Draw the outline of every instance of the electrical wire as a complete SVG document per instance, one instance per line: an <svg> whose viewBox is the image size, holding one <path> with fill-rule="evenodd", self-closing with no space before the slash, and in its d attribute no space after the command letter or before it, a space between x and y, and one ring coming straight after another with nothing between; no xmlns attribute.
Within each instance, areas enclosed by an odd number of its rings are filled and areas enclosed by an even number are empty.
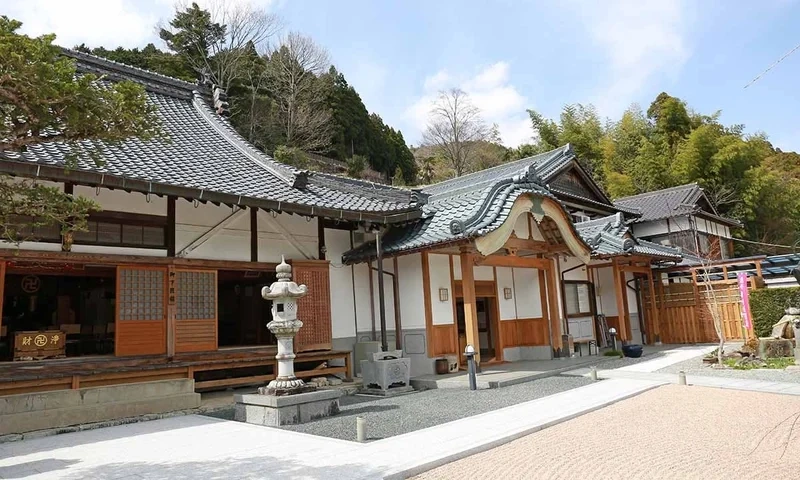
<svg viewBox="0 0 800 480"><path fill-rule="evenodd" d="M746 85L743 87L746 89L760 79L764 75L767 73L786 58L794 52L800 48L800 43L791 50L767 68L767 69L757 76Z"/></svg>

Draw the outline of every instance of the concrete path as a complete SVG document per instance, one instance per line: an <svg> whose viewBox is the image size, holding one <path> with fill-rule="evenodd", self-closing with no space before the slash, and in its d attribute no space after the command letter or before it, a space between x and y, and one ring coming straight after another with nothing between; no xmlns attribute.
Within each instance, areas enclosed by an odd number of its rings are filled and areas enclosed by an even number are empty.
<svg viewBox="0 0 800 480"><path fill-rule="evenodd" d="M403 478L469 455L492 448L528 434L641 393L665 383L661 378L614 378L547 397L437 426L366 444L362 444L199 416L187 416L60 435L0 445L0 478L64 479L190 479L266 478L273 479L357 479ZM704 347L687 347L672 356L674 363L703 353ZM652 371L665 366L662 358L658 358ZM642 367L651 362L641 362L638 371L647 371L652 367Z"/></svg>
<svg viewBox="0 0 800 480"><path fill-rule="evenodd" d="M686 375L687 384L700 386L729 389L793 395L800 395L800 383L774 382L736 378L732 378L692 375ZM638 379L676 384L679 380L678 374L670 373L657 373L626 371L622 369L615 370L598 370L598 377L608 379L625 379L634 380Z"/></svg>

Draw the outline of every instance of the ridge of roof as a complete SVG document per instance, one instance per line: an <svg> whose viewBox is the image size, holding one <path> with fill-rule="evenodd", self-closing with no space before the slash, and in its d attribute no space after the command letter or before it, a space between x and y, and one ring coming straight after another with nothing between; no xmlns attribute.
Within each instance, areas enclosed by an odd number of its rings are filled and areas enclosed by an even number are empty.
<svg viewBox="0 0 800 480"><path fill-rule="evenodd" d="M528 157L450 179L424 187L423 192L437 199L483 188L490 183L495 183L498 179L498 172L502 177L511 176L515 173L519 173L524 168L532 166L543 180L550 174L555 160L559 160L572 154L571 144L567 144L553 150ZM507 170L512 175L504 174Z"/></svg>
<svg viewBox="0 0 800 480"><path fill-rule="evenodd" d="M147 89L161 93L170 94L184 98L190 98L194 91L203 87L199 84L195 84L176 78L94 55L63 47L60 47L64 55L75 59L78 63L78 69L109 76L116 77L121 80L131 80L141 84Z"/></svg>
<svg viewBox="0 0 800 480"><path fill-rule="evenodd" d="M193 101L193 105L210 126L238 150L257 165L278 178L288 185L294 187L300 187L297 182L302 181L302 171L296 170L289 167L274 160L258 150L250 144L239 134L235 130L229 122L212 111L206 101L201 97L200 93L195 91Z"/></svg>
<svg viewBox="0 0 800 480"><path fill-rule="evenodd" d="M685 189L692 189L696 188L702 191L702 189L697 182L692 182L692 183L676 186L665 188L666 189L655 190L634 195L624 197L614 200L614 203L622 202L626 202L630 200L637 199L646 198L652 196L671 192L678 191Z"/></svg>

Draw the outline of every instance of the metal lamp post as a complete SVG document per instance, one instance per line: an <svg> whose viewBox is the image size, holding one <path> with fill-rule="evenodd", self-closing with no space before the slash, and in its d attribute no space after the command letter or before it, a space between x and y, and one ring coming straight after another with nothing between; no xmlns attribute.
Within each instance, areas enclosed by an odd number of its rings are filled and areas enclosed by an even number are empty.
<svg viewBox="0 0 800 480"><path fill-rule="evenodd" d="M465 349L465 356L467 357L468 369L468 374L470 390L476 390L477 387L476 382L476 370L475 359L474 357L476 353L474 347L470 344L468 344Z"/></svg>

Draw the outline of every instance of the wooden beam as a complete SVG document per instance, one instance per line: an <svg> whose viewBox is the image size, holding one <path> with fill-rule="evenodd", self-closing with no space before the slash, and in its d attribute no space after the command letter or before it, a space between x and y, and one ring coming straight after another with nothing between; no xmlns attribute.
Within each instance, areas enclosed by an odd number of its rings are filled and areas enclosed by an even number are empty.
<svg viewBox="0 0 800 480"><path fill-rule="evenodd" d="M480 257L475 263L475 265L482 266L529 268L540 269L544 269L549 268L550 263L547 260L540 258L510 256L491 255L487 257Z"/></svg>
<svg viewBox="0 0 800 480"><path fill-rule="evenodd" d="M475 293L474 274L474 254L467 251L462 251L460 258L462 277L462 283L466 339L468 345L472 345L475 350L475 361L478 366L480 363L480 348L477 318L477 309Z"/></svg>
<svg viewBox="0 0 800 480"><path fill-rule="evenodd" d="M239 209L226 217L200 236L190 243L179 252L177 253L176 257L185 257L191 253L191 252L205 243L222 230L244 215L245 209Z"/></svg>
<svg viewBox="0 0 800 480"><path fill-rule="evenodd" d="M254 207L249 207L250 215L250 251L251 261L256 262L258 261L258 208Z"/></svg>
<svg viewBox="0 0 800 480"><path fill-rule="evenodd" d="M633 265L619 265L619 270L623 272L639 273L644 274L648 274L652 271L650 267L635 266Z"/></svg>
<svg viewBox="0 0 800 480"><path fill-rule="evenodd" d="M423 294L426 334L427 348L427 355L429 358L433 358L434 346L434 337L432 319L432 306L430 280L430 271L428 253L426 252L421 252L422 272Z"/></svg>
<svg viewBox="0 0 800 480"><path fill-rule="evenodd" d="M318 257L321 261L326 259L326 252L327 250L325 240L325 228L324 223L321 218L316 218L317 224L318 248Z"/></svg>
<svg viewBox="0 0 800 480"><path fill-rule="evenodd" d="M176 253L176 198L170 195L167 199L167 216L166 235L167 257L175 257Z"/></svg>

